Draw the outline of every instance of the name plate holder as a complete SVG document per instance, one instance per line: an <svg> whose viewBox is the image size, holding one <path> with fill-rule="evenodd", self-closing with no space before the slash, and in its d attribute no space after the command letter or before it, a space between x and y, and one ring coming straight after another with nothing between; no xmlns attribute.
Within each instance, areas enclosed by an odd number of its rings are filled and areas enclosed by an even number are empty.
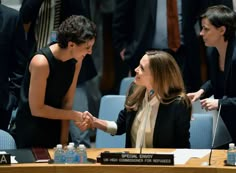
<svg viewBox="0 0 236 173"><path fill-rule="evenodd" d="M9 154L0 154L0 165L7 165L11 164L11 155Z"/></svg>
<svg viewBox="0 0 236 173"><path fill-rule="evenodd" d="M174 165L174 155L172 154L157 154L145 153L141 154L135 153L116 153L106 152L102 152L99 160L101 164L107 164L132 165Z"/></svg>

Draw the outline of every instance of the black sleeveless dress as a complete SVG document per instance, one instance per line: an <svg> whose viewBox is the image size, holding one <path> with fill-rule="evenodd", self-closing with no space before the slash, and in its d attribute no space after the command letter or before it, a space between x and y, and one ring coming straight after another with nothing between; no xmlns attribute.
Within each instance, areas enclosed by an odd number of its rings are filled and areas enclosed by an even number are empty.
<svg viewBox="0 0 236 173"><path fill-rule="evenodd" d="M30 78L29 65L26 70L21 89L20 97L20 101L16 118L16 143L18 148L42 147L49 148L55 147L60 142L61 120L58 120L43 118L32 116L29 105L28 96L29 90ZM45 98L45 104L57 108L62 108L62 101L65 95L70 87L73 80L75 69L76 64L77 60L73 59L63 62L55 58L52 53L48 46L40 50L37 54L43 54L47 58L49 65L50 72L47 81L46 91Z"/></svg>

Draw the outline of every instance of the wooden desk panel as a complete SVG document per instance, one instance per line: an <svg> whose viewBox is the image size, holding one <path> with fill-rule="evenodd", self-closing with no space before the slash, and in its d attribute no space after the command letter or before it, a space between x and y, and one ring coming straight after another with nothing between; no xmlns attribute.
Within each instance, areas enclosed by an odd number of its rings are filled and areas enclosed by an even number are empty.
<svg viewBox="0 0 236 173"><path fill-rule="evenodd" d="M9 166L0 166L0 173L86 173L84 172L91 173L121 173L119 172L126 173L165 173L236 173L236 167L224 166L224 161L226 157L226 150L214 150L212 154L212 166L202 166L202 162L208 162L208 156L201 159L193 158L188 161L185 165L166 166L146 165L101 165L100 163L92 164L51 164L43 163L21 164L13 164ZM101 152L106 151L112 151L117 152L128 151L133 153L137 153L140 151L137 149L87 149L88 157L95 159ZM143 149L143 153L162 151L173 151L170 149ZM53 158L53 152L51 149L50 153Z"/></svg>

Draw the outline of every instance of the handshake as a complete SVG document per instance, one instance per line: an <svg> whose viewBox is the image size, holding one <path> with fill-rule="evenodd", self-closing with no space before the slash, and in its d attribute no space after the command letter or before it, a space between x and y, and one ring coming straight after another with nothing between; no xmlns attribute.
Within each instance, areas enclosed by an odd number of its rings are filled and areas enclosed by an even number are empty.
<svg viewBox="0 0 236 173"><path fill-rule="evenodd" d="M80 130L84 131L88 129L89 128L95 129L93 128L95 128L95 124L94 122L98 119L92 115L92 114L87 111L84 112L81 112L80 114L80 118L77 120L75 120L75 123L78 128L80 128Z"/></svg>

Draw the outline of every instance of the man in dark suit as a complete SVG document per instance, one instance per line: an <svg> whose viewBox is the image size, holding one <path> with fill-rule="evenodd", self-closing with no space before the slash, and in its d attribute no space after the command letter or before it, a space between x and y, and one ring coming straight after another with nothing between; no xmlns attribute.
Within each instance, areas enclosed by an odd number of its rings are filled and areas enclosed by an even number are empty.
<svg viewBox="0 0 236 173"><path fill-rule="evenodd" d="M155 37L156 32L161 31L160 27L164 21L157 25L156 24L160 18L156 18L161 14L162 7L158 6L160 2L164 2L165 1L150 0L146 1L140 0L116 0L116 9L114 14L113 27L113 41L116 54L127 63L132 73L134 74L134 69L138 66L140 58L147 50L154 49L163 49L169 52L174 56L182 71L187 91L194 91L201 85L200 60L200 54L199 41L194 27L200 14L209 5L207 0L191 1L187 0L177 0L178 6L178 13L179 27L181 39L181 46L175 51L170 50L170 48L165 46L159 47L154 45L154 39L160 39ZM162 15L166 17L166 13Z"/></svg>
<svg viewBox="0 0 236 173"><path fill-rule="evenodd" d="M22 22L21 22L17 11L13 9L0 4L0 62L1 60L0 67L0 129L7 130L8 128L9 122L11 118L12 110L17 107L17 99L19 95L19 91L22 78L24 73L27 60L27 50L25 37Z"/></svg>
<svg viewBox="0 0 236 173"><path fill-rule="evenodd" d="M40 8L47 2L49 4L53 2L56 3L58 0L53 1L49 0L23 0L21 10L20 8L20 13L23 19L25 31L27 31L29 48L31 52L31 55L36 51L37 47L37 43L35 35L36 35L35 30L36 27L40 27L36 24L40 12ZM83 62L79 76L77 85L77 89L73 108L76 110L84 111L88 110L88 93L86 89L86 85L85 83L97 75L97 73L92 59L90 55L87 55L83 61ZM59 24L63 21L68 17L72 15L83 15L90 18L89 1L87 0L60 0L60 15ZM88 131L82 133L77 127L75 127L73 122L71 122L71 127L70 131L72 139L76 146L80 143L85 143L86 147L90 147L90 135ZM49 17L46 19L50 21ZM55 16L50 16L53 17Z"/></svg>

